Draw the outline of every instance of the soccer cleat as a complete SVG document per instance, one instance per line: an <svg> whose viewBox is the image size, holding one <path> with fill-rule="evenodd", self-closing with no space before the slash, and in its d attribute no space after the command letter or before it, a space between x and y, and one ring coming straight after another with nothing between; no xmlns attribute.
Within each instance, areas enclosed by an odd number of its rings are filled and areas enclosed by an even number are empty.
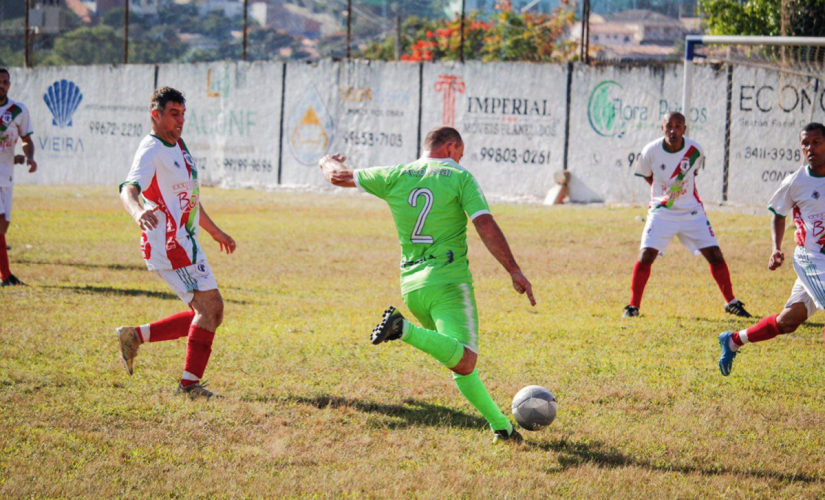
<svg viewBox="0 0 825 500"><path fill-rule="evenodd" d="M0 282L0 286L4 287L13 286L27 286L24 282L20 281L16 276L12 275L10 275L7 279Z"/></svg>
<svg viewBox="0 0 825 500"><path fill-rule="evenodd" d="M125 326L117 329L116 333L119 343L121 355L121 361L125 369L129 375L133 375L133 365L134 359L137 355L141 342L136 328Z"/></svg>
<svg viewBox="0 0 825 500"><path fill-rule="evenodd" d="M391 341L401 338L403 331L403 315L391 305L384 313L381 323L375 327L371 335L371 343L376 345L386 341Z"/></svg>
<svg viewBox="0 0 825 500"><path fill-rule="evenodd" d="M728 331L722 333L718 336L721 349L721 356L719 362L720 373L724 376L728 376L731 372L734 359L738 353L730 348L730 340L734 332Z"/></svg>
<svg viewBox="0 0 825 500"><path fill-rule="evenodd" d="M735 301L725 306L725 312L736 316L749 318L753 316L744 309L744 303L736 299Z"/></svg>
<svg viewBox="0 0 825 500"><path fill-rule="evenodd" d="M519 443L523 442L523 437L514 427L508 434L507 430L500 430L494 431L494 443L508 442L515 443Z"/></svg>
<svg viewBox="0 0 825 500"><path fill-rule="evenodd" d="M638 317L639 315L639 309L636 307L631 305L627 305L624 309L624 311L622 317L626 318L633 317Z"/></svg>
<svg viewBox="0 0 825 500"><path fill-rule="evenodd" d="M213 398L222 399L223 397L205 388L208 382L205 381L197 383L184 387L180 382L175 394L185 394L191 399L196 399L202 397L206 398L208 400Z"/></svg>

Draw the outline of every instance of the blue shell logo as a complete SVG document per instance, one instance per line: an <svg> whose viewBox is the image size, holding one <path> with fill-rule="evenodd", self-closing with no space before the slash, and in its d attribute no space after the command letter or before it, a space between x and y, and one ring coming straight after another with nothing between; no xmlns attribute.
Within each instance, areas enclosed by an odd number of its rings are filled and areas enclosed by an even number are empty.
<svg viewBox="0 0 825 500"><path fill-rule="evenodd" d="M61 128L70 127L73 125L72 119L73 115L82 101L83 97L78 86L73 82L64 79L52 84L48 89L43 98L46 104L53 116L52 124Z"/></svg>

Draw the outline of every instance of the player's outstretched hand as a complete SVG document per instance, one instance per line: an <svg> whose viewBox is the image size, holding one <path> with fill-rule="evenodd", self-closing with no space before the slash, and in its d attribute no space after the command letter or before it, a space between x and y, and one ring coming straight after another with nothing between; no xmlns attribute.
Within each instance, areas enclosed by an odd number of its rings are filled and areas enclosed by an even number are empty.
<svg viewBox="0 0 825 500"><path fill-rule="evenodd" d="M227 234L220 230L218 230L215 234L211 234L214 240L219 243L221 251L231 255L236 249L236 244L233 238Z"/></svg>
<svg viewBox="0 0 825 500"><path fill-rule="evenodd" d="M784 253L780 250L775 250L769 259L769 263L768 268L772 271L777 269L783 265L784 259Z"/></svg>
<svg viewBox="0 0 825 500"><path fill-rule="evenodd" d="M32 159L33 160L29 160L28 165L29 163L29 168L28 172L30 173L34 173L37 169L37 163L36 161Z"/></svg>
<svg viewBox="0 0 825 500"><path fill-rule="evenodd" d="M537 302L534 297L531 284L527 278L520 272L516 272L511 274L511 276L514 288L519 294L524 294L526 293L529 299L532 306L535 306Z"/></svg>
<svg viewBox="0 0 825 500"><path fill-rule="evenodd" d="M135 221L139 226L144 231L153 229L158 226L159 222L154 212L159 209L159 206L154 206L153 208L145 209L139 212L135 216Z"/></svg>

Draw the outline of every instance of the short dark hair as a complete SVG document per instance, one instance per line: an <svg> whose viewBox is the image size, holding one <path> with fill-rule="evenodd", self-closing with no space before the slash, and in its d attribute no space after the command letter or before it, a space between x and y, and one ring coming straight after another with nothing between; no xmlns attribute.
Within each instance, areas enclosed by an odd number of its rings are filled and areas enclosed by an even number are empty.
<svg viewBox="0 0 825 500"><path fill-rule="evenodd" d="M181 104L185 104L186 100L181 92L171 87L165 86L157 89L153 92L150 101L150 111L157 110L162 113L165 109L167 104L170 102Z"/></svg>
<svg viewBox="0 0 825 500"><path fill-rule="evenodd" d="M680 118L682 122L686 124L687 122L684 115L680 112L676 111L671 111L667 113L662 118L663 122L667 122L671 120L673 118Z"/></svg>
<svg viewBox="0 0 825 500"><path fill-rule="evenodd" d="M819 131L825 137L825 125L817 122L811 122L804 126L800 133L804 132L808 132Z"/></svg>
<svg viewBox="0 0 825 500"><path fill-rule="evenodd" d="M10 71L5 67L0 67L0 73L4 73L10 77Z"/></svg>
<svg viewBox="0 0 825 500"><path fill-rule="evenodd" d="M454 128L446 126L441 126L433 129L428 133L424 141L424 149L430 151L437 149L443 145L452 142L464 144L462 138L459 132Z"/></svg>

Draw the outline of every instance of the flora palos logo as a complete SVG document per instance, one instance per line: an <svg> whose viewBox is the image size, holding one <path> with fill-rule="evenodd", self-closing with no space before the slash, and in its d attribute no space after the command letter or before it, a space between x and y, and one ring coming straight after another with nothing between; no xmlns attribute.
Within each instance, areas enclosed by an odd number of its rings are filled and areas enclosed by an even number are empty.
<svg viewBox="0 0 825 500"><path fill-rule="evenodd" d="M47 90L43 97L46 104L53 116L52 124L60 128L72 127L73 123L72 119L73 115L82 101L83 97L78 86L73 82L64 79L53 83Z"/></svg>
<svg viewBox="0 0 825 500"><path fill-rule="evenodd" d="M619 99L623 89L621 85L614 81L609 80L600 83L595 87L590 96L588 103L588 119L591 126L598 135L605 137L615 137L622 138L625 134L625 124L619 115L619 111L614 103Z"/></svg>

